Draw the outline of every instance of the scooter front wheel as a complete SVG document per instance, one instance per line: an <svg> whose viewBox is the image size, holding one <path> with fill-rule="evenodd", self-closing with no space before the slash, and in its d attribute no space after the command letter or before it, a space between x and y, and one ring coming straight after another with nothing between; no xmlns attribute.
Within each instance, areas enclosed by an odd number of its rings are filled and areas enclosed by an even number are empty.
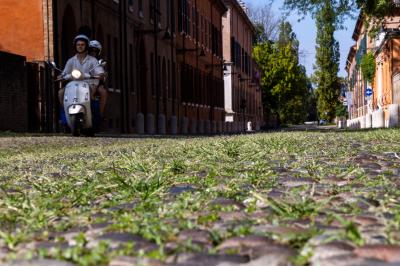
<svg viewBox="0 0 400 266"><path fill-rule="evenodd" d="M80 136L83 125L83 123L82 114L75 114L70 116L70 124L72 135L77 137Z"/></svg>

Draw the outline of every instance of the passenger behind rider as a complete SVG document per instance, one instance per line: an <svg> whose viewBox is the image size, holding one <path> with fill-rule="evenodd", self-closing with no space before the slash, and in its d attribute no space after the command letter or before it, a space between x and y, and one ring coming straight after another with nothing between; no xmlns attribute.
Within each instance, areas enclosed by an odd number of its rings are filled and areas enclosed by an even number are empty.
<svg viewBox="0 0 400 266"><path fill-rule="evenodd" d="M70 80L72 77L71 73L74 69L78 70L82 73L83 79L95 78L101 80L104 78L105 72L103 67L101 66L96 58L88 54L90 41L88 37L84 35L79 35L74 38L73 44L76 51L76 55L71 58L67 61L66 65L60 77L64 78L66 80ZM64 92L64 88L59 90L58 95L60 104L63 105ZM96 88L91 88L92 100L96 91Z"/></svg>
<svg viewBox="0 0 400 266"><path fill-rule="evenodd" d="M95 92L99 95L100 99L100 113L103 120L104 118L104 113L107 100L107 95L108 97L106 86L106 77L107 77L106 73L105 73L100 80L100 82ZM102 50L102 46L100 42L96 40L92 40L89 44L89 55L90 55L94 57L99 61L101 59L100 57Z"/></svg>

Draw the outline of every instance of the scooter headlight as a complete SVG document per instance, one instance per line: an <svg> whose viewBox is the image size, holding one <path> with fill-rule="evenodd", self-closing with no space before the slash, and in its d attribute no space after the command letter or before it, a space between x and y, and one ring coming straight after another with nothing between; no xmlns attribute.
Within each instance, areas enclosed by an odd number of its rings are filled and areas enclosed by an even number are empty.
<svg viewBox="0 0 400 266"><path fill-rule="evenodd" d="M71 74L74 79L80 79L82 77L82 73L78 70L73 70Z"/></svg>

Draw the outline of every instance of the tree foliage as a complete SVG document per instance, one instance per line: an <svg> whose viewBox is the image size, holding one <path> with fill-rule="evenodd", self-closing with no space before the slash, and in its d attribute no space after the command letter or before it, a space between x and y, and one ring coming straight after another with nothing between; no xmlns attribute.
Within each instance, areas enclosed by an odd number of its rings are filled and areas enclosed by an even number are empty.
<svg viewBox="0 0 400 266"><path fill-rule="evenodd" d="M271 4L267 4L261 7L256 7L249 5L249 15L256 29L255 43L263 43L267 41L276 41L279 31L280 19L277 18L273 12Z"/></svg>
<svg viewBox="0 0 400 266"><path fill-rule="evenodd" d="M340 92L340 84L338 76L340 55L339 52L339 43L334 39L334 34L336 27L336 22L335 13L332 6L330 4L330 0L325 0L325 5L320 10L316 18L317 33L316 48L316 59L314 78L317 87L318 111L320 118L330 121L332 121L335 116L335 109L338 104Z"/></svg>
<svg viewBox="0 0 400 266"><path fill-rule="evenodd" d="M363 56L361 60L360 66L363 77L367 82L372 83L374 78L376 65L375 61L375 57L373 53L371 52L369 52Z"/></svg>
<svg viewBox="0 0 400 266"><path fill-rule="evenodd" d="M335 12L335 19L339 26L347 17L353 17L356 13L360 11L368 17L382 18L386 16L392 16L396 10L396 6L395 1L391 0L329 0L330 4ZM318 15L319 11L326 5L326 0L285 0L284 3L285 10L292 11L296 10L300 14L304 16L310 14L314 18Z"/></svg>
<svg viewBox="0 0 400 266"><path fill-rule="evenodd" d="M306 106L307 98L309 94L308 86L308 79L306 75L305 68L299 64L298 55L298 41L288 22L281 22L278 42L273 43L268 41L263 43L260 43L255 46L253 54L262 71L262 79L261 83L263 92L263 99L264 107L277 114L281 123L293 124L305 121L307 117L308 106Z"/></svg>

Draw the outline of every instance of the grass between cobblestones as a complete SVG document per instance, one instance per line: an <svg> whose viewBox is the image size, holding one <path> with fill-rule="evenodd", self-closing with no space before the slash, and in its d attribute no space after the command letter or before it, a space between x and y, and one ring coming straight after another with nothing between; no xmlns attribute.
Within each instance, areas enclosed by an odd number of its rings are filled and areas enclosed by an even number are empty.
<svg viewBox="0 0 400 266"><path fill-rule="evenodd" d="M22 258L50 258L67 261L81 265L106 265L116 256L146 257L170 263L171 257L183 253L204 252L208 254L219 254L218 248L224 240L239 236L254 235L265 236L296 251L290 260L299 265L308 263L313 253L311 240L326 234L326 229L335 224L338 229L331 238L361 246L375 242L363 234L362 226L352 218L367 213L371 216L384 219L384 229L381 235L384 244L399 244L400 209L398 203L400 194L398 176L400 148L400 130L379 130L366 132L282 132L241 136L180 139L116 139L10 136L0 137L0 257L4 262ZM102 225L101 234L114 232L134 234L148 243L144 248L138 248L139 243L132 241L113 249L107 238L96 242L95 225ZM193 229L208 230L210 237L206 246L187 239L183 241L179 236L181 232ZM241 213L240 218L220 218L225 214ZM78 232L69 240L67 232ZM275 230L261 230L264 224ZM236 254L240 251L233 249L227 253Z"/></svg>

